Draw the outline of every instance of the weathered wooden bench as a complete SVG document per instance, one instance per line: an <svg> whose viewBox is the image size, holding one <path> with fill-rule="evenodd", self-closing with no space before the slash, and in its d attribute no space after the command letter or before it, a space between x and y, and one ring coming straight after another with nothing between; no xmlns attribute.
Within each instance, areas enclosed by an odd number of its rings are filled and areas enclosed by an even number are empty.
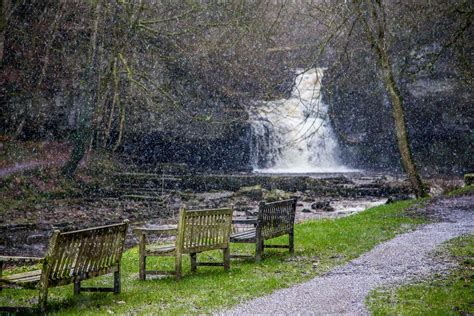
<svg viewBox="0 0 474 316"><path fill-rule="evenodd" d="M147 275L174 275L178 281L182 274L182 255L186 254L190 254L191 260L191 271L195 272L198 266L223 266L226 271L230 268L230 264L229 239L231 231L232 217L232 209L187 210L184 208L180 210L178 226L174 227L140 228L135 228L134 231L139 237L139 278L144 281ZM146 270L146 258L151 256L171 256L175 257L175 271L151 270ZM147 240L146 235L150 233L159 234L177 235L175 245L147 244ZM205 251L216 250L223 250L223 263L213 262L197 262L197 254Z"/></svg>
<svg viewBox="0 0 474 316"><path fill-rule="evenodd" d="M256 248L255 257L247 255L231 255L232 258L254 258L257 262L261 260L265 248L288 248L290 253L294 254L294 226L296 206L296 199L290 199L271 203L261 202L259 205L258 215L253 219L234 219L233 224L252 224L256 227L240 232L233 233L230 238L231 243L256 243ZM289 241L288 245L265 245L264 241L287 234L289 235Z"/></svg>
<svg viewBox="0 0 474 316"><path fill-rule="evenodd" d="M87 229L67 232L54 231L49 243L46 256L42 258L30 257L18 257L0 256L0 289L7 288L22 288L39 290L38 308L42 311L46 311L48 288L74 283L74 294L78 294L82 291L120 293L120 263L129 221L124 221L123 223ZM41 270L2 276L3 263L24 263L27 262L39 262L42 266ZM113 272L113 288L81 287L81 281ZM25 307L0 307L5 311L22 311Z"/></svg>

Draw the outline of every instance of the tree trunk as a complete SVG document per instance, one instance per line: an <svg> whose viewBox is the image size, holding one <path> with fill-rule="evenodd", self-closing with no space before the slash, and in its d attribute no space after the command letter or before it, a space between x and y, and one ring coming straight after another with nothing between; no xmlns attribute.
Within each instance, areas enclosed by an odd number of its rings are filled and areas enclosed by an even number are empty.
<svg viewBox="0 0 474 316"><path fill-rule="evenodd" d="M416 167L409 144L409 139L406 126L405 117L405 112L403 104L403 99L393 76L393 73L387 55L383 58L381 58L381 62L383 70L384 82L385 87L389 95L391 101L397 141L402 163L405 171L408 177L414 192L417 197L424 197L427 195L424 187Z"/></svg>
<svg viewBox="0 0 474 316"><path fill-rule="evenodd" d="M78 129L73 136L73 148L70 156L66 164L62 167L62 174L71 179L74 175L80 162L84 156L87 146L87 141L90 137L90 129Z"/></svg>
<svg viewBox="0 0 474 316"><path fill-rule="evenodd" d="M79 123L72 137L73 143L73 149L69 158L69 159L62 169L62 174L71 179L74 175L80 162L84 156L92 135L91 130L91 121L97 86L95 80L97 77L98 67L97 37L102 1L98 0L95 10L90 43L90 50L88 64L82 76L80 86L80 103L82 107L82 110L80 114Z"/></svg>
<svg viewBox="0 0 474 316"><path fill-rule="evenodd" d="M383 5L381 0L376 1L377 6L371 1L365 1L370 9L372 23L375 27L376 32L375 36L369 24L369 17L362 19L368 40L381 66L383 81L385 88L389 96L392 107L392 112L394 120L397 141L402 163L416 197L425 197L427 194L416 167L409 144L409 139L405 119L405 112L403 102L403 98L397 83L394 77L393 71L389 56L386 49L385 34L385 29L386 23ZM360 6L357 6L359 14L363 16Z"/></svg>
<svg viewBox="0 0 474 316"><path fill-rule="evenodd" d="M0 0L0 65L2 64L4 55L5 36L7 25L7 12L9 9L10 5L10 1L8 0Z"/></svg>

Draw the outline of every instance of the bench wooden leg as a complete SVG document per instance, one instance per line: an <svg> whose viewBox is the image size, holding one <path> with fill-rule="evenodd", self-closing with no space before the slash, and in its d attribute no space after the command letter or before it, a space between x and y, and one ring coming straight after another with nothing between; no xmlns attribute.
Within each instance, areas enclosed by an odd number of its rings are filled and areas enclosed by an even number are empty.
<svg viewBox="0 0 474 316"><path fill-rule="evenodd" d="M257 239L256 244L256 249L255 260L256 262L260 262L262 258L263 253L263 249L264 245L262 240L261 242L259 239Z"/></svg>
<svg viewBox="0 0 474 316"><path fill-rule="evenodd" d="M182 258L181 254L177 254L176 257L175 268L175 272L176 280L180 280L181 279L182 269Z"/></svg>
<svg viewBox="0 0 474 316"><path fill-rule="evenodd" d="M294 253L294 232L292 229L291 232L289 234L289 251L292 256Z"/></svg>
<svg viewBox="0 0 474 316"><path fill-rule="evenodd" d="M224 249L223 250L223 254L224 266L224 270L227 271L230 269L230 248L228 247Z"/></svg>
<svg viewBox="0 0 474 316"><path fill-rule="evenodd" d="M120 270L115 272L114 273L114 282L113 293L115 294L119 294L121 291L121 279Z"/></svg>
<svg viewBox="0 0 474 316"><path fill-rule="evenodd" d="M38 307L41 314L43 314L45 313L47 308L47 304L48 288L46 287L42 288L40 288L39 292L38 303Z"/></svg>
<svg viewBox="0 0 474 316"><path fill-rule="evenodd" d="M3 261L0 261L0 279L2 278L3 272ZM0 290L1 292L3 288L0 286Z"/></svg>
<svg viewBox="0 0 474 316"><path fill-rule="evenodd" d="M74 280L74 287L73 292L74 290L74 295L79 295L81 291L81 282L80 280L76 280L75 282Z"/></svg>
<svg viewBox="0 0 474 316"><path fill-rule="evenodd" d="M197 267L197 255L196 253L192 253L190 254L191 262L191 271L194 272L196 271Z"/></svg>
<svg viewBox="0 0 474 316"><path fill-rule="evenodd" d="M141 256L140 254L139 271L139 279L142 280L146 280L146 256Z"/></svg>
<svg viewBox="0 0 474 316"><path fill-rule="evenodd" d="M139 248L139 279L141 280L145 280L146 278L146 259L145 252L146 242L146 238L144 234L143 233L140 237Z"/></svg>
<svg viewBox="0 0 474 316"><path fill-rule="evenodd" d="M49 280L45 273L44 272L41 276L38 288L39 292L38 301L38 307L41 314L45 314L46 313L47 303ZM43 264L43 271L47 269L48 269L48 261L44 261Z"/></svg>

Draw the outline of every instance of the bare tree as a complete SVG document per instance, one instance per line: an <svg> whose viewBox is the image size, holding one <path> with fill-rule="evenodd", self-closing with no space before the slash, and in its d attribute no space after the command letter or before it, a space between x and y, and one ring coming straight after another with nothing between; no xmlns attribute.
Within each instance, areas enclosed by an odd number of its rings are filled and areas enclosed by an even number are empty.
<svg viewBox="0 0 474 316"><path fill-rule="evenodd" d="M317 43L312 63L317 64L320 60L317 52L329 48L330 63L332 67L340 66L344 74L344 65L350 64L355 57L376 61L365 65L377 75L391 106L395 135L402 164L416 196L421 197L426 196L427 192L422 182L412 154L406 119L405 102L400 82L414 77L422 70L428 69L434 65L439 57L443 55L449 47L455 46L457 42L463 40L463 36L470 28L472 16L472 6L463 0L443 1L432 1L425 3L414 1L380 0L336 1L326 1L322 0L306 5L302 15L314 20L317 25L322 28L320 34L325 34ZM437 21L445 21L446 19L457 22L450 24L450 29L446 30L439 26L439 38L435 39L439 42L441 48L432 56L421 61L412 59L417 53L408 53L418 51L422 45L416 42L423 38ZM352 80L359 80L356 73L351 75Z"/></svg>
<svg viewBox="0 0 474 316"><path fill-rule="evenodd" d="M382 75L381 76L386 90L391 100L392 110L395 127L397 141L402 163L415 194L418 197L425 197L427 194L414 161L410 146L406 122L403 98L393 73L393 66L387 51L387 44L385 35L387 26L385 10L381 0L374 1L370 0L365 1L366 6L363 7L361 3L356 3L356 11L364 26L365 34L372 49L378 60Z"/></svg>
<svg viewBox="0 0 474 316"><path fill-rule="evenodd" d="M102 0L98 0L93 11L93 16L89 46L88 63L83 72L80 84L80 98L82 107L79 119L79 125L73 136L73 148L69 159L62 169L62 173L67 177L73 177L78 165L84 156L90 138L91 128L90 130L91 118L95 103L96 91L95 86L97 85L98 69L98 45L97 41L99 28L99 24L102 13Z"/></svg>

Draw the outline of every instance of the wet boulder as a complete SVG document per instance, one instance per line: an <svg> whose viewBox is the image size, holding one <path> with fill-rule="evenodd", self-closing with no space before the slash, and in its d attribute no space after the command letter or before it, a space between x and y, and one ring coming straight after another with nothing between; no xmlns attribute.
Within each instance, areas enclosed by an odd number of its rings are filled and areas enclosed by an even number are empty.
<svg viewBox="0 0 474 316"><path fill-rule="evenodd" d="M289 199L291 198L291 194L282 190L276 189L273 190L264 192L264 199L268 202L272 202L276 201Z"/></svg>
<svg viewBox="0 0 474 316"><path fill-rule="evenodd" d="M239 212L243 212L247 213L248 211L252 210L253 207L250 205L249 205L247 201L240 200L236 200L233 206L234 211Z"/></svg>
<svg viewBox="0 0 474 316"><path fill-rule="evenodd" d="M464 181L465 185L470 185L474 184L474 173L469 173L464 175Z"/></svg>
<svg viewBox="0 0 474 316"><path fill-rule="evenodd" d="M386 203L384 204L390 204L395 203L401 201L409 200L415 198L411 195L405 194L400 194L396 195L393 195L388 198Z"/></svg>
<svg viewBox="0 0 474 316"><path fill-rule="evenodd" d="M336 210L330 205L330 201L318 201L312 204L311 203L311 208L315 210L327 212L331 212Z"/></svg>

